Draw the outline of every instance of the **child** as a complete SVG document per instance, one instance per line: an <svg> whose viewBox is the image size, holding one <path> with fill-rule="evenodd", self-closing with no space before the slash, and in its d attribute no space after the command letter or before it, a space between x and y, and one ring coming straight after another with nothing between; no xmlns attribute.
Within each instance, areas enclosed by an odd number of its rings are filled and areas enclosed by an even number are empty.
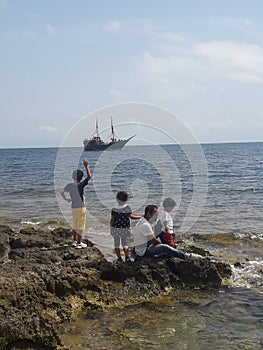
<svg viewBox="0 0 263 350"><path fill-rule="evenodd" d="M129 241L131 235L130 230L130 219L138 220L143 216L137 216L133 215L130 206L126 203L128 199L128 195L125 191L121 191L117 193L116 199L119 206L113 208L111 212L110 229L111 234L114 239L114 244L116 256L118 261L122 261L120 249L120 240L124 251L125 259L126 261L130 261L128 243L128 239Z"/></svg>
<svg viewBox="0 0 263 350"><path fill-rule="evenodd" d="M174 240L176 234L173 231L173 220L170 214L169 214L174 208L176 204L174 200L170 198L166 198L163 202L163 206L164 210L159 216L160 223L161 225L161 229L160 238L162 242L163 243L167 244L173 247L175 247Z"/></svg>
<svg viewBox="0 0 263 350"><path fill-rule="evenodd" d="M73 223L72 228L73 226L73 238L74 240L72 245L79 249L88 247L86 246L88 245L82 242L82 233L85 228L86 222L86 211L84 193L84 189L88 182L91 178L91 175L87 160L83 161L84 168L85 166L87 177L82 181L82 179L84 174L82 170L74 170L72 176L74 182L69 184L64 188L60 191L61 196L68 202L71 202L72 213ZM69 192L70 198L65 197L65 192Z"/></svg>

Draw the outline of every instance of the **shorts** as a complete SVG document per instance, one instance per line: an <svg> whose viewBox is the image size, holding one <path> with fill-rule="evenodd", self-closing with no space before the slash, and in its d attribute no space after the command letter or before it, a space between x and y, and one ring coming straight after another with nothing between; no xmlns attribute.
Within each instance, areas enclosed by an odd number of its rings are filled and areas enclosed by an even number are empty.
<svg viewBox="0 0 263 350"><path fill-rule="evenodd" d="M82 207L84 208L72 208L72 214L73 222L72 227L74 230L78 230L81 231L85 230L86 226L86 207Z"/></svg>
<svg viewBox="0 0 263 350"><path fill-rule="evenodd" d="M131 239L131 235L130 228L112 228L112 235L114 239L114 246L115 248L119 248L121 243L123 247L129 245Z"/></svg>

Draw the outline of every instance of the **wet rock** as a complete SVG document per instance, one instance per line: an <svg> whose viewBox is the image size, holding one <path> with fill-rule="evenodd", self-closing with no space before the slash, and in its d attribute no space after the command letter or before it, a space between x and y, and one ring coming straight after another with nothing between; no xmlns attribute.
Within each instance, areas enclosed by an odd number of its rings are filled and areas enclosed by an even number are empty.
<svg viewBox="0 0 263 350"><path fill-rule="evenodd" d="M0 263L2 264L8 261L9 260L9 256L10 250L11 249L9 241L10 237L13 233L13 232L9 227L4 225L0 225Z"/></svg>
<svg viewBox="0 0 263 350"><path fill-rule="evenodd" d="M163 257L150 259L139 259L132 263L119 263L107 261L99 250L89 240L87 249L77 250L71 247L71 233L69 229L58 228L52 231L37 230L30 228L21 230L17 234L5 226L0 228L0 259L7 261L1 265L0 284L0 349L63 349L58 329L62 323L73 318L81 310L87 310L87 318L107 306L125 305L133 302L144 301L161 294L172 288L196 287L207 288L219 288L222 279L229 275L231 270L227 264L212 261L208 259L192 262L186 262L176 259L167 259ZM105 328L105 336L109 336L112 332ZM137 327L132 322L127 327ZM192 246L187 248L192 251L196 248Z"/></svg>
<svg viewBox="0 0 263 350"><path fill-rule="evenodd" d="M192 245L190 245L189 244L188 249L190 249L192 253L197 254L203 256L210 256L213 254L209 254L211 253L207 250L203 249L203 248Z"/></svg>
<svg viewBox="0 0 263 350"><path fill-rule="evenodd" d="M208 259L200 259L190 263L183 261L178 262L173 259L167 261L167 263L176 276L186 285L189 287L210 288L220 287L223 278L231 275L231 267L223 269L221 265L219 270L217 264L212 262Z"/></svg>
<svg viewBox="0 0 263 350"><path fill-rule="evenodd" d="M8 226L4 225L0 225L0 228L1 236L6 235L10 236L11 235L15 232Z"/></svg>

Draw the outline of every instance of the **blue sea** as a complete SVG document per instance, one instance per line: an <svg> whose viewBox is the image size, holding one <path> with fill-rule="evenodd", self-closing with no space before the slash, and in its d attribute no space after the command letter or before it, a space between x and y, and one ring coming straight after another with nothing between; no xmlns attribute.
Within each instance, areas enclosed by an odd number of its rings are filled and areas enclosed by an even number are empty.
<svg viewBox="0 0 263 350"><path fill-rule="evenodd" d="M185 146L186 151L177 145L155 146L127 146L122 151L108 152L84 152L79 148L66 148L62 151L57 148L0 149L1 168L0 173L0 195L2 199L0 206L0 216L2 221L43 223L53 220L69 220L70 210L68 204L61 202L58 194L60 189L70 182L72 171L78 167L83 169L82 160L88 158L93 177L86 190L86 202L90 224L87 229L93 235L93 227L102 231L109 221L111 207L115 205L115 197L118 190L128 191L130 204L135 213L142 213L146 204L156 204L161 206L163 199L168 196L175 198L177 205L173 213L174 220L177 231L184 225L183 233L232 233L263 236L262 204L263 192L263 143L226 143L224 144L205 144L201 146L204 156L206 164L198 164L197 169L201 174L193 174L195 162L199 163L199 154L195 155L196 150L194 145ZM188 224L189 214L192 218Z"/></svg>
<svg viewBox="0 0 263 350"><path fill-rule="evenodd" d="M25 226L32 226L38 229L52 229L58 226L70 224L70 206L59 196L59 190L71 181L72 171L76 168L84 169L82 162L87 157L93 177L85 190L87 211L87 228L85 235L101 248L108 259L114 259L112 248L113 244L109 231L110 210L115 204L116 193L120 190L128 191L130 204L135 214L142 214L145 206L149 204L157 204L161 208L163 198L168 197L174 198L177 204L172 214L178 237L189 234L234 234L241 239L263 240L263 143L226 143L222 144L145 146L126 146L122 151L108 152L85 152L80 148L54 148L0 149L0 168L0 224L7 224L16 229ZM208 295L204 292L198 291L178 297L163 299L156 312L145 306L134 306L127 309L107 312L94 320L79 319L75 326L81 333L81 337L74 334L74 323L64 337L70 342L76 342L70 348L87 349L112 349L121 348L112 328L112 334L106 340L103 328L111 326L116 329L132 315L137 315L138 328L128 328L130 349L263 349L263 343L263 277L263 252L257 251L255 261L250 261L244 270L248 275L239 277L239 271L232 270L238 282L223 288L217 293ZM112 312L116 320L110 325ZM254 282L248 283L250 277L255 276ZM93 336L86 330L93 327ZM148 340L154 329L154 336Z"/></svg>

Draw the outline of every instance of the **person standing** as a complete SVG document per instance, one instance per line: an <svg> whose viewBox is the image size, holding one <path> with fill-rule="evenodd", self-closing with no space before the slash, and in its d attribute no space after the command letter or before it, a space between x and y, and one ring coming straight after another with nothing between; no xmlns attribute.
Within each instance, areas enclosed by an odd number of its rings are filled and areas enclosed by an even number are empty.
<svg viewBox="0 0 263 350"><path fill-rule="evenodd" d="M125 191L121 191L117 193L116 199L119 206L112 208L111 214L110 225L110 232L114 239L114 246L116 255L118 261L122 261L121 253L120 248L120 242L122 245L126 261L130 261L129 252L129 241L131 236L130 227L130 219L138 220L143 216L137 216L132 214L132 211L130 207L127 203L128 199L128 195Z"/></svg>
<svg viewBox="0 0 263 350"><path fill-rule="evenodd" d="M176 204L176 203L173 199L168 197L163 200L163 212L160 213L159 218L161 226L161 232L159 237L160 237L161 242L170 245L171 247L175 247L174 240L174 239L176 235L173 229L173 220L170 214L174 208Z"/></svg>
<svg viewBox="0 0 263 350"><path fill-rule="evenodd" d="M71 203L72 217L73 221L72 225L73 231L73 241L72 246L73 246L79 249L88 247L86 246L88 245L82 242L82 234L85 229L86 225L86 209L85 204L84 189L87 185L91 177L91 173L88 164L88 160L83 160L83 164L85 168L86 172L86 178L82 181L84 175L83 171L78 169L73 171L72 178L73 182L66 185L60 192L61 195L64 200ZM65 197L65 192L69 193L69 197Z"/></svg>

